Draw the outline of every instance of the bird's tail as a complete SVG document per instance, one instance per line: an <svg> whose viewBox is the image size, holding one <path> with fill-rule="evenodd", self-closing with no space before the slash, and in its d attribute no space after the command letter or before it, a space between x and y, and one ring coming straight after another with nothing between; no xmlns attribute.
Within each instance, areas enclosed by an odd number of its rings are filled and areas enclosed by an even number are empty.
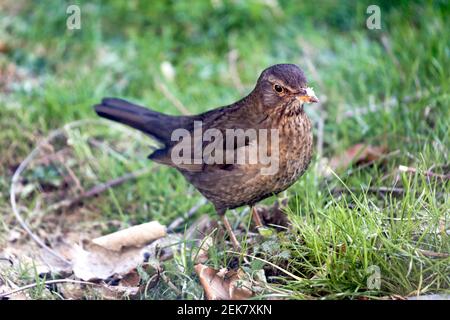
<svg viewBox="0 0 450 320"><path fill-rule="evenodd" d="M190 124L189 117L185 116L174 116L166 115L126 101L121 99L113 98L104 98L101 103L94 106L96 113L100 116L117 122L122 123L144 132L156 138L161 142L166 144L170 142L172 131L178 128L184 128Z"/></svg>

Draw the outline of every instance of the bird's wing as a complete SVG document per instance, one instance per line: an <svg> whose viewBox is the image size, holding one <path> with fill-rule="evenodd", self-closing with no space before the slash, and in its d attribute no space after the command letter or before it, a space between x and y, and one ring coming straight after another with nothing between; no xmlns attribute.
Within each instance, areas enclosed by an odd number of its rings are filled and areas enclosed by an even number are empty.
<svg viewBox="0 0 450 320"><path fill-rule="evenodd" d="M237 159L246 147L258 140L258 126L264 120L263 116L249 112L245 105L238 103L232 105L212 110L208 112L195 116L191 118L192 122L188 125L184 124L184 128L189 135L186 139L179 136L180 140L168 146L164 149L158 150L149 157L153 160L166 165L175 167L181 170L193 172L205 171L214 167L225 170L232 170L233 159ZM180 154L185 156L183 161L179 159Z"/></svg>

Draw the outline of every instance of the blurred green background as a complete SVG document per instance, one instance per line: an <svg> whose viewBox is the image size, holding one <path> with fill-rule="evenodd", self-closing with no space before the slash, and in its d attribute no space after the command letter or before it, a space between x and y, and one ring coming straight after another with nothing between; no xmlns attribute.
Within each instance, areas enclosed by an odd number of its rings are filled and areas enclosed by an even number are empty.
<svg viewBox="0 0 450 320"><path fill-rule="evenodd" d="M122 97L170 114L181 114L162 86L192 114L234 102L252 89L259 74L264 68L277 63L296 63L303 69L322 104L307 110L315 125L315 138L320 135L314 166L324 157L340 154L356 143L388 146L389 151L397 151L387 162L341 178L350 187L393 185L394 178L388 175L400 165L408 165L426 170L435 165L448 165L449 125L450 6L448 1L291 1L279 0L225 1L221 0L201 1L38 1L2 0L0 7L0 206L3 213L0 234L4 231L3 242L13 221L7 199L11 175L21 161L47 133L77 119L96 118L91 106L106 96ZM167 224L198 201L199 195L171 170L163 169L149 178L121 187L98 201L96 208L112 219L119 217L123 223L136 223L156 218ZM295 200L290 206L293 221L314 211L330 215L328 184L340 184L318 176L312 168L289 192ZM404 184L426 192L426 203L414 202L414 196L394 204L386 199L380 210L388 215L400 208L416 213L431 209L437 223L448 215L448 197L438 198L437 193L448 193L448 181L430 185L415 179ZM143 156L126 164L108 167L108 171L96 174L104 180L148 164L145 159L146 150L140 150ZM334 283L323 292L358 291L359 285L347 277L342 283L324 273L325 287ZM417 275L385 288L385 292L408 293L415 289L420 277L419 270ZM366 26L367 6L377 4L381 11L381 30L369 30ZM74 3L81 8L81 30L68 30L66 8ZM434 243L440 250L449 250L447 236ZM398 275L408 270L399 262ZM199 213L211 213L211 207L205 206ZM376 212L367 200L367 212ZM358 209L347 208L346 214L351 215ZM402 239L411 239L411 234L404 234ZM438 276L443 275L440 263Z"/></svg>

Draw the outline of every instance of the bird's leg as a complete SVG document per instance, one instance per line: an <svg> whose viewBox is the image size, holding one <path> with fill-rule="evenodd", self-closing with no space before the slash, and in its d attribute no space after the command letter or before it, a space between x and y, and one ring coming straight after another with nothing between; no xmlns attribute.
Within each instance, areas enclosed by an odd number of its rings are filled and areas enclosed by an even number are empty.
<svg viewBox="0 0 450 320"><path fill-rule="evenodd" d="M257 209L255 207L251 207L251 210L253 222L254 222L257 229L264 226L263 225L263 224L258 212L257 213Z"/></svg>
<svg viewBox="0 0 450 320"><path fill-rule="evenodd" d="M230 237L234 250L238 252L241 250L241 247L235 235L227 218L225 214L223 214L222 213L221 218L226 230Z"/></svg>

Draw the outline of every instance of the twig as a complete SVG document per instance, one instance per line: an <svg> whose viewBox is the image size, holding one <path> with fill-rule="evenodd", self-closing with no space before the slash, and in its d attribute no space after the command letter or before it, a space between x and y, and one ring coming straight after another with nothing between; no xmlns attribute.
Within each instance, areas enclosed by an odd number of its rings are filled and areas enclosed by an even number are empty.
<svg viewBox="0 0 450 320"><path fill-rule="evenodd" d="M403 188L391 187L387 187L381 186L383 187L371 187L366 189L358 188L349 188L350 191L355 192L361 191L365 191L373 193L390 193L397 194L401 195L405 193L405 191ZM338 194L346 192L348 190L344 188L336 188L332 190L332 193L338 193Z"/></svg>
<svg viewBox="0 0 450 320"><path fill-rule="evenodd" d="M442 179L446 180L450 179L450 174L437 174L430 171L421 171L415 168L401 165L397 168L400 172L417 173L421 173L428 177L433 177Z"/></svg>
<svg viewBox="0 0 450 320"><path fill-rule="evenodd" d="M167 231L171 232L172 231L178 227L185 221L192 217L202 206L206 204L207 200L203 198L186 213L181 217L176 218L172 223L168 226Z"/></svg>
<svg viewBox="0 0 450 320"><path fill-rule="evenodd" d="M153 167L151 168L145 168L138 170L134 172L128 173L122 176L111 180L105 183L102 183L95 186L82 194L71 199L67 199L52 205L47 208L47 211L60 210L58 209L71 207L78 204L86 199L91 198L100 194L110 189L130 180L136 179L153 171L160 167Z"/></svg>
<svg viewBox="0 0 450 320"><path fill-rule="evenodd" d="M172 94L165 84L159 81L157 81L157 87L166 98L184 115L189 115L190 113L188 109L183 105L181 101Z"/></svg>
<svg viewBox="0 0 450 320"><path fill-rule="evenodd" d="M76 280L68 279L55 279L57 280L52 280L40 282L36 282L13 290L5 293L0 293L0 299L19 292L29 289L33 288L39 285L46 285L62 283L66 283L85 284L98 286L99 284L94 283L90 282Z"/></svg>
<svg viewBox="0 0 450 320"><path fill-rule="evenodd" d="M175 291L178 296L180 296L182 295L182 291L177 287L176 286L176 285L172 283L170 279L166 276L164 271L163 270L160 274L161 277L166 284L174 291Z"/></svg>
<svg viewBox="0 0 450 320"><path fill-rule="evenodd" d="M418 249L416 250L425 256L435 258L446 258L450 257L450 254L446 253L435 252L433 251L422 249Z"/></svg>
<svg viewBox="0 0 450 320"><path fill-rule="evenodd" d="M358 166L356 168L352 168L348 170L347 169L346 175L348 176L356 172L371 166L372 165L378 162L384 161L385 160L393 156L400 154L400 150L398 149L393 151L383 155L383 154L376 158L376 159L369 161L368 162Z"/></svg>
<svg viewBox="0 0 450 320"><path fill-rule="evenodd" d="M398 195L403 195L406 191L405 189L396 187L390 187L380 186L382 187L378 187L360 188L351 188L347 189L343 188L336 188L330 191L334 194L340 194L349 191L353 192L364 191L372 193L390 193ZM436 193L436 196L439 197L444 195L444 193Z"/></svg>

